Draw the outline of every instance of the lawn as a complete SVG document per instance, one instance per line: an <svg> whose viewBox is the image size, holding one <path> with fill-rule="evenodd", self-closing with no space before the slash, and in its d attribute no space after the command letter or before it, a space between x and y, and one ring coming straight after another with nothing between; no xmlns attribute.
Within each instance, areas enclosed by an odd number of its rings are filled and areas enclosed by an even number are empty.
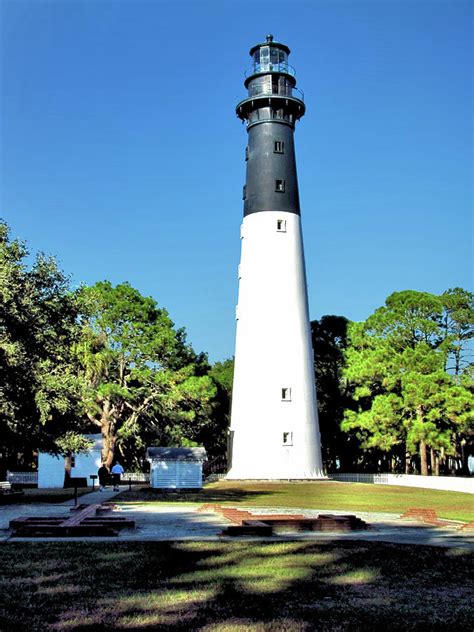
<svg viewBox="0 0 474 632"><path fill-rule="evenodd" d="M318 544L303 542L260 543L255 542L99 543L7 543L0 545L0 629L14 631L157 629L241 632L326 630L449 630L470 629L472 625L474 588L472 556L465 550L391 544L348 542Z"/></svg>
<svg viewBox="0 0 474 632"><path fill-rule="evenodd" d="M401 513L412 507L435 509L441 518L465 521L474 521L474 495L465 493L392 486L324 481L293 483L248 483L228 481L220 481L216 483L207 484L201 491L186 493L161 493L148 487L138 487L129 492L124 492L116 499L125 502L157 502L170 501L216 503L238 506L282 507L332 510Z"/></svg>
<svg viewBox="0 0 474 632"><path fill-rule="evenodd" d="M43 503L61 503L74 499L74 489L69 488L69 489L58 488L50 489L24 488L23 491L24 491L23 495L10 498L6 494L2 499L2 504L7 504L14 502L18 504ZM78 488L77 492L79 496L89 492L91 488Z"/></svg>

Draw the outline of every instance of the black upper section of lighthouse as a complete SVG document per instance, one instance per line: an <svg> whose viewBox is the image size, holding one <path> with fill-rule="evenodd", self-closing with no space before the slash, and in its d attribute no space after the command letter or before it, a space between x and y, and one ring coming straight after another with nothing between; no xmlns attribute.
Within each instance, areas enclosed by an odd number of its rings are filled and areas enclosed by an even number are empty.
<svg viewBox="0 0 474 632"><path fill-rule="evenodd" d="M246 149L247 171L243 195L244 199L244 216L257 212L270 211L300 213L293 134L296 121L304 115L305 107L301 96L295 96L296 82L293 69L288 63L289 48L285 45L273 41L273 35L268 35L265 42L251 48L252 68L245 80L244 84L248 91L248 97L240 102L236 107L237 116L247 122L248 142Z"/></svg>

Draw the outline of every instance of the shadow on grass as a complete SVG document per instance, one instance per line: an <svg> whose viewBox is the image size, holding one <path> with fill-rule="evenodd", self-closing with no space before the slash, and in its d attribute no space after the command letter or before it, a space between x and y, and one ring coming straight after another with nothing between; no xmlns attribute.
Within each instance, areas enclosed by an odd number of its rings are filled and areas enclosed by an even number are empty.
<svg viewBox="0 0 474 632"><path fill-rule="evenodd" d="M131 491L125 491L114 497L114 501L123 502L178 502L201 503L218 503L232 502L239 503L249 501L276 492L261 490L251 490L243 488L233 487L228 489L222 488L205 487L199 490L181 491L166 491L154 489L147 486L136 488L132 487Z"/></svg>
<svg viewBox="0 0 474 632"><path fill-rule="evenodd" d="M65 489L60 488L56 489L47 489L25 488L22 495L11 497L8 495L3 495L0 499L0 505L21 504L23 505L28 504L44 503L53 504L59 504L74 499L74 489L69 488ZM78 488L77 493L78 497L93 491L89 488L85 487L83 488Z"/></svg>
<svg viewBox="0 0 474 632"><path fill-rule="evenodd" d="M466 550L363 542L314 543L296 542L248 542L106 543L19 543L0 546L1 591L4 607L0 622L0 628L7 630L96 630L147 629L220 631L273 630L388 630L469 629L472 621L473 573L470 554Z"/></svg>
<svg viewBox="0 0 474 632"><path fill-rule="evenodd" d="M411 488L378 486L322 480L307 482L221 481L204 485L204 489L188 493L162 493L147 486L138 488L132 487L132 491L121 495L118 500L146 502L178 501L213 503L226 503L238 505L335 510L354 512L363 511L401 514L412 507L434 509L441 518L465 521L474 520L474 497L468 494Z"/></svg>

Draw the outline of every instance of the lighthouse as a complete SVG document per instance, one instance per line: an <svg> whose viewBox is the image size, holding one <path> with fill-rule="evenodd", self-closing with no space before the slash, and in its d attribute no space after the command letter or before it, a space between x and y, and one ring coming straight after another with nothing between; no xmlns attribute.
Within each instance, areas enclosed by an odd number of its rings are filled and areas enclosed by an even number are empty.
<svg viewBox="0 0 474 632"><path fill-rule="evenodd" d="M245 149L246 181L243 188L244 214L241 230L241 258L238 270L239 284L238 304L236 310L236 348L229 445L230 468L227 479L315 479L323 476L311 337L294 142L295 123L306 113L302 94L297 90L294 70L288 63L289 49L286 45L273 41L273 35L268 35L265 42L251 48L252 67L244 83L249 95L236 106L237 116L247 123L248 143Z"/></svg>

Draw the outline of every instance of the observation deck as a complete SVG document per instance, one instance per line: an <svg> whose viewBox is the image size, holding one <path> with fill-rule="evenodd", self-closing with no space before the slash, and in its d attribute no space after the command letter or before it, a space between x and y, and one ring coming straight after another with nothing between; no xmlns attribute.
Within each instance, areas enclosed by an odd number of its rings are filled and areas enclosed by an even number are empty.
<svg viewBox="0 0 474 632"><path fill-rule="evenodd" d="M248 121L249 126L257 122L275 120L292 125L305 113L304 97L303 92L296 87L295 69L288 63L288 57L290 50L286 45L273 41L273 35L268 35L265 42L252 47L250 54L253 61L251 69L246 71L244 84L248 91L248 96L237 104L236 111L238 117Z"/></svg>

